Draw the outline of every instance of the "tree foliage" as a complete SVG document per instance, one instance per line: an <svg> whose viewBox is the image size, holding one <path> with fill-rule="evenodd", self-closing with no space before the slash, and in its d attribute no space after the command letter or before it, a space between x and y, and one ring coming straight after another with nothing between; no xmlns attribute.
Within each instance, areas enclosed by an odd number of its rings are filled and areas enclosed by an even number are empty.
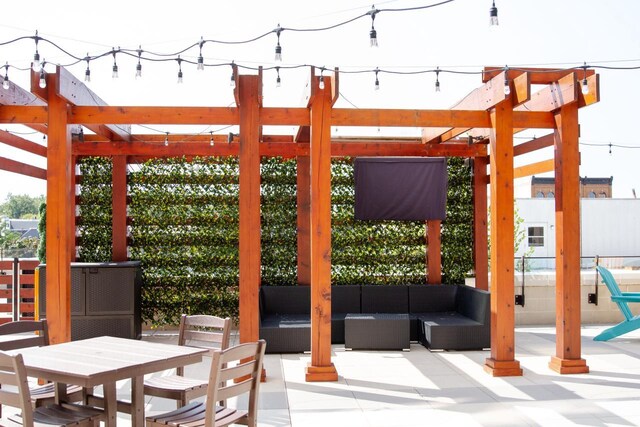
<svg viewBox="0 0 640 427"><path fill-rule="evenodd" d="M6 198L4 203L0 204L0 213L10 218L21 219L19 218L28 219L34 219L38 217L39 209L40 204L45 201L45 197L41 195L42 196L33 197L26 194L16 195L9 193Z"/></svg>

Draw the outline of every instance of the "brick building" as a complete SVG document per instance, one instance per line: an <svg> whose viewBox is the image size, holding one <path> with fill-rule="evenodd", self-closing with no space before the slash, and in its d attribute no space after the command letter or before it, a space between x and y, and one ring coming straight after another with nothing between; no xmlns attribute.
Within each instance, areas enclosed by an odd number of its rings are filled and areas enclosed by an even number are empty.
<svg viewBox="0 0 640 427"><path fill-rule="evenodd" d="M612 185L613 177L605 178L591 178L584 176L586 177L580 177L580 193L582 198L612 198ZM539 177L533 176L531 180L531 198L554 198L555 194L555 177Z"/></svg>

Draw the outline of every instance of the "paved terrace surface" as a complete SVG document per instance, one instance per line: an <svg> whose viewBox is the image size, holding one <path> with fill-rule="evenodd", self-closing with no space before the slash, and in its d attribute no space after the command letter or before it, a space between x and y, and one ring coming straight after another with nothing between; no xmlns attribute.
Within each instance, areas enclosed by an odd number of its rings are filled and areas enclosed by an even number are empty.
<svg viewBox="0 0 640 427"><path fill-rule="evenodd" d="M260 394L259 426L331 427L346 426L388 427L433 426L640 426L640 330L605 343L591 340L604 326L587 326L582 329L583 354L591 370L589 375L560 375L548 369L547 365L555 347L554 327L519 327L516 332L517 356L525 372L523 377L494 378L484 373L482 365L490 351L431 352L418 344L411 344L411 352L391 351L345 351L343 346L333 346L333 360L339 374L339 381L328 383L305 383L304 368L310 360L310 354L266 355L267 383L262 383ZM164 399L147 397L147 414L175 409L175 402ZM207 377L209 358L202 363L187 367L187 375ZM142 339L171 343L178 339L174 334L159 332ZM131 386L126 381L118 384L118 398L126 398ZM120 415L118 425L130 426L128 416Z"/></svg>

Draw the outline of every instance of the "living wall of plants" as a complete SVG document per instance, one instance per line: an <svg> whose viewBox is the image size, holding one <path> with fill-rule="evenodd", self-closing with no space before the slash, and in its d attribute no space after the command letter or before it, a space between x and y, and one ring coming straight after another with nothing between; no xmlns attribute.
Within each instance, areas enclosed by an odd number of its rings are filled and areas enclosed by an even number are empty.
<svg viewBox="0 0 640 427"><path fill-rule="evenodd" d="M143 267L143 320L155 325L176 324L181 313L206 313L237 318L239 269L238 228L239 166L237 158L154 159L141 165L131 165L128 174L130 259L141 260ZM424 222L354 221L353 164L351 158L332 161L332 283L340 285L357 284L400 284L425 282L425 227ZM296 161L265 157L261 162L262 285L295 285L297 281ZM111 260L111 161L105 157L80 160L80 169L83 176L79 202L79 260L97 262ZM471 266L471 206L469 173L460 160L449 161L449 194L447 219L443 224L443 270L445 282L460 283Z"/></svg>

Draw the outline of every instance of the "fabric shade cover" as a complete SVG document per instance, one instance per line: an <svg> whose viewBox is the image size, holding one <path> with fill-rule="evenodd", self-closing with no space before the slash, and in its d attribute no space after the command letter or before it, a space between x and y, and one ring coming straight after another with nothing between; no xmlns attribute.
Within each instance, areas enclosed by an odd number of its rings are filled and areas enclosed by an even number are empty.
<svg viewBox="0 0 640 427"><path fill-rule="evenodd" d="M359 220L404 220L408 221L445 220L445 215L448 180L446 158L436 158L376 157L374 158L356 158L354 166L355 190L355 218Z"/></svg>

